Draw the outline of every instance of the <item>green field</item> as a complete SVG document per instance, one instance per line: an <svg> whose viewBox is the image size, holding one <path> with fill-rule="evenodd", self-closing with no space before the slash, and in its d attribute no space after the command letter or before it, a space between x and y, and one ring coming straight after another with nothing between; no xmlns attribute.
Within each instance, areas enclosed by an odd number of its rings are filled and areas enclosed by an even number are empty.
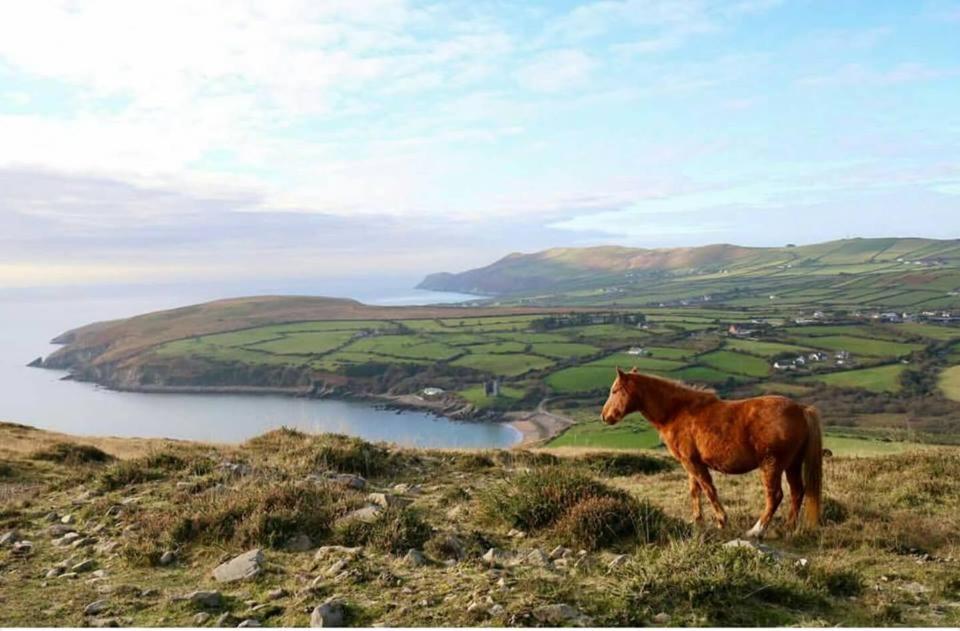
<svg viewBox="0 0 960 631"><path fill-rule="evenodd" d="M500 391L500 395L496 397L490 397L485 394L483 385L477 385L459 391L458 394L464 399L479 409L483 409L510 408L518 401L523 398L525 394L524 390L507 386L501 386Z"/></svg>
<svg viewBox="0 0 960 631"><path fill-rule="evenodd" d="M547 342L543 343L537 343L532 345L532 352L536 354L556 358L577 358L596 354L601 350L594 346L578 343L568 343Z"/></svg>
<svg viewBox="0 0 960 631"><path fill-rule="evenodd" d="M647 449L656 448L661 443L659 435L654 428L641 417L637 415L631 415L615 426L609 426L598 420L582 422L575 424L549 442L548 447L582 447L612 449Z"/></svg>
<svg viewBox="0 0 960 631"><path fill-rule="evenodd" d="M954 401L960 401L960 366L952 366L942 371L938 383L939 387L946 397Z"/></svg>
<svg viewBox="0 0 960 631"><path fill-rule="evenodd" d="M792 341L825 350L838 351L847 351L855 355L861 355L875 357L899 357L924 348L924 344L898 342L849 336L822 336L805 338L800 336L792 336Z"/></svg>
<svg viewBox="0 0 960 631"><path fill-rule="evenodd" d="M901 387L899 380L900 375L907 367L902 364L894 364L879 367L851 370L804 377L802 381L817 381L831 386L847 388L858 388L874 392L898 392Z"/></svg>
<svg viewBox="0 0 960 631"><path fill-rule="evenodd" d="M499 376L517 376L533 370L539 370L551 366L554 362L549 359L539 356L524 354L470 354L461 357L451 363L452 365L465 367Z"/></svg>
<svg viewBox="0 0 960 631"><path fill-rule="evenodd" d="M770 366L767 360L742 353L720 350L699 356L697 360L701 363L724 372L754 377L763 377L769 374Z"/></svg>
<svg viewBox="0 0 960 631"><path fill-rule="evenodd" d="M766 357L771 357L785 353L798 353L809 352L810 349L796 345L774 342L737 339L725 342L724 347L731 350Z"/></svg>

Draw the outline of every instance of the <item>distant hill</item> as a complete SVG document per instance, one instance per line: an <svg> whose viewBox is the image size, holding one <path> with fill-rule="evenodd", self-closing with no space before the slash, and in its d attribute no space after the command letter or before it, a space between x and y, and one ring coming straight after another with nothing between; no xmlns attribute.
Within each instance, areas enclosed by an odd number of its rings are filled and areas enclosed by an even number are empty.
<svg viewBox="0 0 960 631"><path fill-rule="evenodd" d="M461 292L500 297L567 294L571 297L593 290L613 290L628 294L672 285L666 293L679 297L707 293L728 294L735 289L766 289L797 284L821 284L824 280L853 275L887 274L894 285L898 284L897 278L909 274L902 282L914 289L925 290L930 283L940 295L960 286L960 240L942 240L911 238L856 238L796 247L747 247L725 244L680 248L649 249L608 246L577 248L554 248L531 254L513 253L487 266L458 273L441 273L428 275L418 287L423 289ZM777 279L772 285L765 282L754 285L752 281L765 281ZM677 280L683 280L688 291L677 286Z"/></svg>

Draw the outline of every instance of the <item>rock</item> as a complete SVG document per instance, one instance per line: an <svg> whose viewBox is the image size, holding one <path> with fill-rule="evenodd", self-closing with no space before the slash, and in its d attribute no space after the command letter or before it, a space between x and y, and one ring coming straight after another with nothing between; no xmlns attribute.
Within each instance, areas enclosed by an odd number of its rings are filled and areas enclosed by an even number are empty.
<svg viewBox="0 0 960 631"><path fill-rule="evenodd" d="M237 623L236 619L233 615L228 612L223 614L216 619L215 626L218 627L235 627Z"/></svg>
<svg viewBox="0 0 960 631"><path fill-rule="evenodd" d="M44 521L50 522L50 523L54 522L58 522L60 520L60 516L55 512L48 512L44 517Z"/></svg>
<svg viewBox="0 0 960 631"><path fill-rule="evenodd" d="M336 597L332 597L313 609L310 620L310 627L343 627L345 623L346 606L342 600Z"/></svg>
<svg viewBox="0 0 960 631"><path fill-rule="evenodd" d="M420 490L420 485L404 483L396 483L392 488L393 491L400 494L418 494Z"/></svg>
<svg viewBox="0 0 960 631"><path fill-rule="evenodd" d="M22 556L26 556L30 555L33 551L33 545L31 541L21 540L14 543L11 551L13 555Z"/></svg>
<svg viewBox="0 0 960 631"><path fill-rule="evenodd" d="M261 627L261 623L257 619L251 618L242 621L238 626L238 628L242 628Z"/></svg>
<svg viewBox="0 0 960 631"><path fill-rule="evenodd" d="M107 573L105 569L99 569L92 572L91 576L98 579L102 579L107 577Z"/></svg>
<svg viewBox="0 0 960 631"><path fill-rule="evenodd" d="M769 546L753 541L742 539L734 539L723 544L723 548L744 548L752 550L759 555L779 560L782 556L780 552Z"/></svg>
<svg viewBox="0 0 960 631"><path fill-rule="evenodd" d="M61 524L66 525L70 525L75 523L75 518L72 514L68 514L63 516L60 520Z"/></svg>
<svg viewBox="0 0 960 631"><path fill-rule="evenodd" d="M380 506L374 505L368 505L350 512L337 520L338 525L355 521L359 521L367 523L372 523L378 520L381 516L383 510Z"/></svg>
<svg viewBox="0 0 960 631"><path fill-rule="evenodd" d="M220 565L213 570L213 575L216 581L221 582L232 582L252 578L258 575L262 570L262 565L264 561L263 553L261 549L253 549L230 560Z"/></svg>
<svg viewBox="0 0 960 631"><path fill-rule="evenodd" d="M192 621L194 626L202 626L207 623L212 616L206 612L200 612L193 617Z"/></svg>
<svg viewBox="0 0 960 631"><path fill-rule="evenodd" d="M499 616L503 614L505 610L503 606L499 604L495 604L487 610L488 614L493 617Z"/></svg>
<svg viewBox="0 0 960 631"><path fill-rule="evenodd" d="M368 494L367 499L371 503L385 508L405 506L409 503L409 501L395 495L391 494L377 492Z"/></svg>
<svg viewBox="0 0 960 631"><path fill-rule="evenodd" d="M121 626L120 622L115 618L100 618L88 621L88 626L96 628L116 628Z"/></svg>
<svg viewBox="0 0 960 631"><path fill-rule="evenodd" d="M73 532L74 534L75 530L73 527L60 524L54 524L46 529L46 534L52 538L58 538Z"/></svg>
<svg viewBox="0 0 960 631"><path fill-rule="evenodd" d="M92 545L96 542L95 538L84 537L80 537L69 544L71 548L77 548L86 547Z"/></svg>
<svg viewBox="0 0 960 631"><path fill-rule="evenodd" d="M350 547L335 545L331 545L318 548L314 555L314 561L319 562L323 561L332 556L339 556L356 557L362 550L362 546Z"/></svg>
<svg viewBox="0 0 960 631"><path fill-rule="evenodd" d="M186 600L192 603L203 607L212 608L218 608L222 603L222 594L218 591L214 591L198 590L187 594L178 600Z"/></svg>
<svg viewBox="0 0 960 631"><path fill-rule="evenodd" d="M507 536L513 538L524 538L527 534L523 531L514 528L507 532Z"/></svg>
<svg viewBox="0 0 960 631"><path fill-rule="evenodd" d="M331 576L335 576L341 573L347 566L349 562L349 559L339 559L332 564L324 573L324 576L330 577Z"/></svg>
<svg viewBox="0 0 960 631"><path fill-rule="evenodd" d="M61 574L60 574L59 578L62 579L74 579L78 578L79 575L75 572L65 572Z"/></svg>
<svg viewBox="0 0 960 631"><path fill-rule="evenodd" d="M277 600L285 597L289 594L285 589L281 588L277 588L268 592L267 596L268 600Z"/></svg>
<svg viewBox="0 0 960 631"><path fill-rule="evenodd" d="M305 552L313 548L313 543L310 537L302 533L289 538L284 546L286 550L293 552Z"/></svg>
<svg viewBox="0 0 960 631"><path fill-rule="evenodd" d="M77 563L70 568L70 571L76 573L81 573L85 572L90 571L94 568L96 564L93 559L86 559L78 563Z"/></svg>
<svg viewBox="0 0 960 631"><path fill-rule="evenodd" d="M108 606L108 600L102 599L93 602L87 605L84 610L84 615L89 616L96 615L106 610Z"/></svg>
<svg viewBox="0 0 960 631"><path fill-rule="evenodd" d="M108 541L98 545L95 548L96 551L104 554L108 554L112 553L118 549L122 544L118 541Z"/></svg>
<svg viewBox="0 0 960 631"><path fill-rule="evenodd" d="M404 563L412 567L420 567L428 563L427 559L421 551L416 549L410 549L404 557L403 559Z"/></svg>
<svg viewBox="0 0 960 631"><path fill-rule="evenodd" d="M550 564L550 557L538 548L532 551L527 555L526 560L527 563L538 566L546 566Z"/></svg>
<svg viewBox="0 0 960 631"><path fill-rule="evenodd" d="M555 560L566 557L570 552L570 550L561 545L557 545L549 554L549 558L552 560Z"/></svg>
<svg viewBox="0 0 960 631"><path fill-rule="evenodd" d="M613 568L618 567L625 564L628 560L628 556L624 554L620 554L615 556L608 564L608 568Z"/></svg>
<svg viewBox="0 0 960 631"><path fill-rule="evenodd" d="M224 462L219 465L219 468L225 470L230 475L234 477L241 477L252 474L253 470L248 464L240 463Z"/></svg>
<svg viewBox="0 0 960 631"><path fill-rule="evenodd" d="M488 565L492 567L503 567L509 560L509 554L496 548L491 548L482 556L482 560Z"/></svg>
<svg viewBox="0 0 960 631"><path fill-rule="evenodd" d="M170 565L175 562L176 556L174 552L168 550L163 553L159 559L158 562L160 566L166 566Z"/></svg>
<svg viewBox="0 0 960 631"><path fill-rule="evenodd" d="M16 530L12 530L3 534L0 538L0 547L5 546L11 546L20 540L20 535Z"/></svg>
<svg viewBox="0 0 960 631"><path fill-rule="evenodd" d="M330 479L334 482L353 489L362 490L366 487L367 483L363 477L352 474L336 474Z"/></svg>
<svg viewBox="0 0 960 631"><path fill-rule="evenodd" d="M564 603L539 606L532 613L535 619L542 623L555 627L562 626L566 624L575 623L579 624L588 622L586 618L578 610Z"/></svg>
<svg viewBox="0 0 960 631"><path fill-rule="evenodd" d="M801 558L796 561L794 565L799 569L803 569L807 567L808 567L809 563L808 559L804 558Z"/></svg>
<svg viewBox="0 0 960 631"><path fill-rule="evenodd" d="M72 531L65 534L60 538L52 543L56 544L55 545L63 547L65 546L72 545L76 541L82 539L81 535L74 531Z"/></svg>
<svg viewBox="0 0 960 631"><path fill-rule="evenodd" d="M142 590L139 594L141 598L151 598L155 597L159 595L159 590L152 588L148 588Z"/></svg>
<svg viewBox="0 0 960 631"><path fill-rule="evenodd" d="M63 574L66 569L61 566L56 566L47 571L45 578L54 578L59 576Z"/></svg>
<svg viewBox="0 0 960 631"><path fill-rule="evenodd" d="M670 615L664 612L661 612L656 614L653 618L653 622L659 625L665 625L669 623L671 619Z"/></svg>

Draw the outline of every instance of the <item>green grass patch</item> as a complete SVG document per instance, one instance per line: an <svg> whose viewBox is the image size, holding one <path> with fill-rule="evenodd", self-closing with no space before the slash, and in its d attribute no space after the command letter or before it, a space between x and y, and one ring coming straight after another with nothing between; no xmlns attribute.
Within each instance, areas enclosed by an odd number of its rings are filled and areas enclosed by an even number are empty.
<svg viewBox="0 0 960 631"><path fill-rule="evenodd" d="M461 390L457 394L479 409L493 409L510 407L525 396L525 391L519 388L500 385L500 395L496 397L486 396L483 385L478 385Z"/></svg>
<svg viewBox="0 0 960 631"><path fill-rule="evenodd" d="M943 370L940 375L938 382L939 387L946 397L954 401L960 402L960 366L952 366Z"/></svg>
<svg viewBox="0 0 960 631"><path fill-rule="evenodd" d="M739 376L724 372L708 366L693 366L682 369L669 373L669 377L694 384L718 384L723 383L729 380L738 381L743 381L744 377Z"/></svg>
<svg viewBox="0 0 960 631"><path fill-rule="evenodd" d="M577 358L591 355L599 352L599 349L591 345L576 343L566 343L548 342L546 343L537 343L532 345L532 352L541 355L557 358Z"/></svg>
<svg viewBox="0 0 960 631"><path fill-rule="evenodd" d="M548 443L548 447L584 447L610 449L652 449L660 445L661 440L659 435L653 427L639 415L634 414L627 417L616 426L609 426L598 420L580 422L570 427ZM597 418L601 407L597 406Z"/></svg>
<svg viewBox="0 0 960 631"><path fill-rule="evenodd" d="M844 350L856 355L861 355L873 357L899 357L924 348L924 344L899 342L877 339L871 339L849 336L825 336L805 338L794 336L794 341L825 350L838 351Z"/></svg>
<svg viewBox="0 0 960 631"><path fill-rule="evenodd" d="M496 342L484 343L466 346L465 350L471 353L483 354L488 353L498 354L503 353L521 353L525 351L528 346L519 342L507 341L498 341Z"/></svg>
<svg viewBox="0 0 960 631"><path fill-rule="evenodd" d="M705 354L698 357L698 361L711 367L729 373L734 373L754 377L762 377L768 375L770 371L770 366L767 360L742 353L721 350Z"/></svg>
<svg viewBox="0 0 960 631"><path fill-rule="evenodd" d="M451 365L464 367L500 376L517 376L533 370L540 370L553 365L553 361L543 357L524 354L469 354L452 361Z"/></svg>
<svg viewBox="0 0 960 631"><path fill-rule="evenodd" d="M795 345L782 343L750 340L734 339L728 341L723 345L727 349L764 357L772 357L784 353L800 353L809 352L809 349Z"/></svg>
<svg viewBox="0 0 960 631"><path fill-rule="evenodd" d="M330 332L300 332L286 334L279 338L251 345L251 349L277 354L304 354L309 355L327 353L343 345L353 338L356 333L352 331L334 331Z"/></svg>
<svg viewBox="0 0 960 631"><path fill-rule="evenodd" d="M908 366L901 364L883 366L822 374L802 378L802 381L814 381L841 388L859 388L874 392L898 392L901 388L899 377Z"/></svg>

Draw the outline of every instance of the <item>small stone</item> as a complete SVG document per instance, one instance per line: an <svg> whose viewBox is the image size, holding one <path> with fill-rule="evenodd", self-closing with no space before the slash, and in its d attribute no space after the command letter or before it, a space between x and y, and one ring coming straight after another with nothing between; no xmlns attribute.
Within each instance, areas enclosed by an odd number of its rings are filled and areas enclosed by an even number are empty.
<svg viewBox="0 0 960 631"><path fill-rule="evenodd" d="M808 567L809 563L808 559L804 558L799 558L795 563L795 567L802 569Z"/></svg>
<svg viewBox="0 0 960 631"><path fill-rule="evenodd" d="M46 534L52 538L58 538L76 531L73 527L60 524L55 524L50 526L46 530Z"/></svg>
<svg viewBox="0 0 960 631"><path fill-rule="evenodd" d="M664 612L661 612L656 614L653 618L653 623L660 625L665 625L669 623L671 619L670 615Z"/></svg>
<svg viewBox="0 0 960 631"><path fill-rule="evenodd" d="M607 567L612 568L621 566L625 564L628 560L628 556L624 554L616 555L609 563Z"/></svg>
<svg viewBox="0 0 960 631"><path fill-rule="evenodd" d="M3 534L0 538L0 546L11 546L20 540L20 535L16 530L12 530Z"/></svg>
<svg viewBox="0 0 960 631"><path fill-rule="evenodd" d="M75 532L76 531L72 531L65 534L59 539L53 542L56 546L65 546L72 545L76 541L82 539L81 535Z"/></svg>
<svg viewBox="0 0 960 631"><path fill-rule="evenodd" d="M253 578L261 572L264 559L263 553L261 549L253 549L230 560L220 565L213 570L213 577L219 582L231 582Z"/></svg>
<svg viewBox="0 0 960 631"><path fill-rule="evenodd" d="M79 577L78 573L74 572L65 572L61 574L60 574L59 578L62 579L75 579Z"/></svg>
<svg viewBox="0 0 960 631"><path fill-rule="evenodd" d="M74 540L70 545L71 548L77 548L86 547L92 545L96 542L96 538L83 537Z"/></svg>
<svg viewBox="0 0 960 631"><path fill-rule="evenodd" d="M168 550L168 551L163 552L158 561L160 566L167 566L172 564L176 561L176 556L174 552Z"/></svg>
<svg viewBox="0 0 960 631"><path fill-rule="evenodd" d="M503 606L499 604L495 604L489 608L487 612L490 616L495 617L503 614L505 610Z"/></svg>
<svg viewBox="0 0 960 631"><path fill-rule="evenodd" d="M192 621L195 626L202 626L208 622L212 616L206 612L200 612L193 617Z"/></svg>
<svg viewBox="0 0 960 631"><path fill-rule="evenodd" d="M11 551L13 555L22 556L26 556L30 555L33 551L33 545L31 541L21 540L14 543Z"/></svg>
<svg viewBox="0 0 960 631"><path fill-rule="evenodd" d="M323 574L328 577L336 575L343 571L347 566L349 562L347 559L339 559L330 566Z"/></svg>
<svg viewBox="0 0 960 631"><path fill-rule="evenodd" d="M100 628L116 628L121 626L119 621L115 618L96 618L88 621L89 627Z"/></svg>
<svg viewBox="0 0 960 631"><path fill-rule="evenodd" d="M107 577L107 572L103 569L99 569L92 572L91 576L96 578L98 579L102 579Z"/></svg>
<svg viewBox="0 0 960 631"><path fill-rule="evenodd" d="M367 500L373 504L386 508L408 505L409 501L395 495L379 492L377 492L368 494Z"/></svg>
<svg viewBox="0 0 960 631"><path fill-rule="evenodd" d="M86 572L91 570L95 567L96 563L93 559L86 559L74 565L70 568L71 572L77 573L81 573Z"/></svg>
<svg viewBox="0 0 960 631"><path fill-rule="evenodd" d="M159 595L159 590L152 588L148 588L140 591L140 598L151 598L155 597Z"/></svg>
<svg viewBox="0 0 960 631"><path fill-rule="evenodd" d="M311 614L310 627L343 627L345 623L345 619L346 609L345 604L340 598L332 597L313 609Z"/></svg>
<svg viewBox="0 0 960 631"><path fill-rule="evenodd" d="M306 552L313 548L313 543L310 537L306 534L300 533L288 539L285 545L285 549L291 552Z"/></svg>
<svg viewBox="0 0 960 631"><path fill-rule="evenodd" d="M931 589L920 583L915 581L911 581L900 586L900 590L913 594L921 594L929 592Z"/></svg>
<svg viewBox="0 0 960 631"><path fill-rule="evenodd" d="M222 594L218 591L199 590L191 592L182 597L183 600L187 600L194 604L209 608L218 608L222 603Z"/></svg>
<svg viewBox="0 0 960 631"><path fill-rule="evenodd" d="M752 541L741 539L734 539L723 544L723 548L743 548L752 550L762 556L778 559L782 556L778 551L766 545Z"/></svg>
<svg viewBox="0 0 960 631"><path fill-rule="evenodd" d="M243 628L262 627L261 623L257 619L251 618L242 621L238 626L238 628Z"/></svg>
<svg viewBox="0 0 960 631"><path fill-rule="evenodd" d="M581 622L585 619L578 610L569 605L562 603L541 606L533 610L533 615L535 619L542 623L555 627L574 622Z"/></svg>
<svg viewBox="0 0 960 631"><path fill-rule="evenodd" d="M269 591L267 595L268 600L277 600L286 597L288 594L286 590L282 588L279 588Z"/></svg>
<svg viewBox="0 0 960 631"><path fill-rule="evenodd" d="M362 546L350 547L335 545L331 545L329 546L323 546L317 549L314 555L314 562L320 562L325 560L331 556L346 556L352 558L357 556L362 550Z"/></svg>
<svg viewBox="0 0 960 631"><path fill-rule="evenodd" d="M549 558L552 560L563 558L569 550L561 545L557 545L549 554Z"/></svg>
<svg viewBox="0 0 960 631"><path fill-rule="evenodd" d="M106 610L108 606L108 601L104 599L93 602L87 605L84 610L84 615L89 616L96 615Z"/></svg>
<svg viewBox="0 0 960 631"><path fill-rule="evenodd" d="M54 578L59 576L63 574L66 569L61 566L56 566L47 571L45 578Z"/></svg>
<svg viewBox="0 0 960 631"><path fill-rule="evenodd" d="M550 557L538 548L528 554L526 558L527 563L538 566L546 566L550 564Z"/></svg>
<svg viewBox="0 0 960 631"><path fill-rule="evenodd" d="M219 616L216 621L215 624L216 627L235 627L237 623L235 617L228 612Z"/></svg>
<svg viewBox="0 0 960 631"><path fill-rule="evenodd" d="M524 538L527 534L523 531L514 528L507 532L507 536L513 538Z"/></svg>
<svg viewBox="0 0 960 631"><path fill-rule="evenodd" d="M75 523L75 517L71 514L67 514L69 515L64 515L60 520L61 524L68 525Z"/></svg>
<svg viewBox="0 0 960 631"><path fill-rule="evenodd" d="M374 523L381 517L383 510L380 506L374 505L368 505L350 512L337 520L337 524L343 524L355 521L360 521L366 523Z"/></svg>
<svg viewBox="0 0 960 631"><path fill-rule="evenodd" d="M482 560L488 565L492 567L501 567L506 564L509 559L509 555L505 552L496 548L491 548L482 556Z"/></svg>
<svg viewBox="0 0 960 631"><path fill-rule="evenodd" d="M51 522L49 523L60 521L60 516L55 512L48 512L44 517L44 521Z"/></svg>
<svg viewBox="0 0 960 631"><path fill-rule="evenodd" d="M350 474L337 474L332 477L332 481L352 489L363 490L367 484L366 480L361 476Z"/></svg>
<svg viewBox="0 0 960 631"><path fill-rule="evenodd" d="M420 567L427 564L427 559L421 551L416 549L410 549L404 557L403 559L404 563L412 567Z"/></svg>

